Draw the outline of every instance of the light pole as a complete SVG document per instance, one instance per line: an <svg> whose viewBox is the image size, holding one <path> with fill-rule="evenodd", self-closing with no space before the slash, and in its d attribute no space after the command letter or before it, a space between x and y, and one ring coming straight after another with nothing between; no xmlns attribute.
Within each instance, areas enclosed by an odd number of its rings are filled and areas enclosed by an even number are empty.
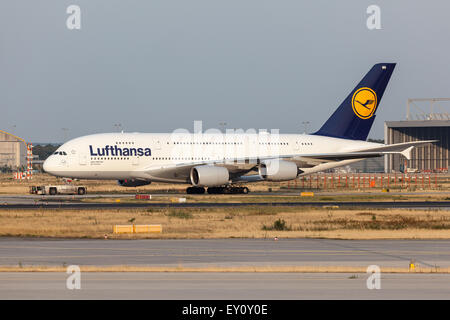
<svg viewBox="0 0 450 320"><path fill-rule="evenodd" d="M62 128L63 132L63 137L64 141L62 142L66 142L67 140L67 133L69 129L67 128Z"/></svg>
<svg viewBox="0 0 450 320"><path fill-rule="evenodd" d="M304 127L304 134L308 133L307 132L307 126L311 123L308 121L303 121L302 123Z"/></svg>
<svg viewBox="0 0 450 320"><path fill-rule="evenodd" d="M220 122L219 125L221 129L222 132L225 132L225 128L227 124L226 122Z"/></svg>
<svg viewBox="0 0 450 320"><path fill-rule="evenodd" d="M121 125L119 122L118 124L114 124L115 129L119 132L121 131Z"/></svg>

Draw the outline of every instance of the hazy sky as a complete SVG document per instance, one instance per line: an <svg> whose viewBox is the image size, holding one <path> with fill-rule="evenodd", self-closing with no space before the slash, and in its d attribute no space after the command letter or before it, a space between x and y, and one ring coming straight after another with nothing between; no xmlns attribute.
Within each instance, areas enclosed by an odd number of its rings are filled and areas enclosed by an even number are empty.
<svg viewBox="0 0 450 320"><path fill-rule="evenodd" d="M228 128L280 129L281 133L304 132L302 122L309 121L308 132L317 130L349 93L373 64L380 62L394 62L398 63L378 110L376 119L369 137L382 139L384 121L405 119L406 99L414 97L450 97L450 1L373 1L227 0L162 0L136 1L103 0L39 1L3 0L0 4L0 129L10 131L32 142L58 142L90 133L115 131L119 122L125 131L156 132L171 132L179 127L193 130L193 120L203 120L205 129L219 126L219 122L226 122ZM381 30L370 30L366 27L367 7L376 3L381 9ZM69 30L66 25L68 6L73 4L81 7L81 30Z"/></svg>

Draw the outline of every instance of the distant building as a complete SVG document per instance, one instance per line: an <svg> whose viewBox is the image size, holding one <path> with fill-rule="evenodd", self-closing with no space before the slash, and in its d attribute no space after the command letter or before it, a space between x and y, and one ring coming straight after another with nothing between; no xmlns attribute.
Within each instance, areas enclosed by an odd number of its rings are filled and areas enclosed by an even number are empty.
<svg viewBox="0 0 450 320"><path fill-rule="evenodd" d="M0 167L6 166L11 168L16 169L22 166L27 166L27 148L24 140L18 137L8 133L0 130Z"/></svg>
<svg viewBox="0 0 450 320"><path fill-rule="evenodd" d="M414 148L412 152L411 160L407 161L402 155L389 155L385 156L385 172L390 172L395 171L397 172L405 170L405 166L411 170L416 170L420 172L426 172L430 171L435 172L448 171L449 163L449 156L450 124L450 120L413 120L409 121L395 121L385 122L385 140L386 144L390 144L423 140L437 140L439 141L426 146Z"/></svg>
<svg viewBox="0 0 450 320"><path fill-rule="evenodd" d="M345 167L342 168L347 170L347 172L352 173L381 173L385 171L384 165L385 165L383 157L379 157L377 158L368 158L349 165Z"/></svg>

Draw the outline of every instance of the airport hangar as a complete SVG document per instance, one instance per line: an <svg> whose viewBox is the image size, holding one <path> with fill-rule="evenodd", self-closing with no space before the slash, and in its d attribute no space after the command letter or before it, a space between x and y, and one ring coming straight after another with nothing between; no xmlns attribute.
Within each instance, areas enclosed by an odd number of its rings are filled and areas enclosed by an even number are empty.
<svg viewBox="0 0 450 320"><path fill-rule="evenodd" d="M405 158L399 155L389 155L385 156L385 172L400 172L406 169L419 172L448 172L449 165L450 133L450 119L444 120L432 119L428 120L385 121L385 143L390 144L414 141L423 140L439 140L436 142L425 146L414 148L411 155L411 159L407 161Z"/></svg>
<svg viewBox="0 0 450 320"><path fill-rule="evenodd" d="M0 167L8 167L14 170L27 165L27 147L26 142L22 139L14 135L1 130L0 131Z"/></svg>
<svg viewBox="0 0 450 320"><path fill-rule="evenodd" d="M384 127L384 143L389 144L399 143L423 140L438 140L437 142L421 147L417 147L413 149L410 160L406 160L402 155L387 155L381 158L366 159L357 163L350 165L351 170L358 172L379 173L383 172L387 173L396 172L448 173L449 164L450 134L450 114L446 110L450 102L450 98L408 98L406 106L406 120L400 121L386 121Z"/></svg>

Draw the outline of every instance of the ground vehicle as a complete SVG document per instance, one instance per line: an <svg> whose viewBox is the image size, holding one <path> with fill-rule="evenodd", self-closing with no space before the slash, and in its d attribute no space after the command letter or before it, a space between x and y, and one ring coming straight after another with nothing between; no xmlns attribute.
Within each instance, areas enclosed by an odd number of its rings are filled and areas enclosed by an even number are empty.
<svg viewBox="0 0 450 320"><path fill-rule="evenodd" d="M31 186L30 189L30 193L33 194L40 194L44 195L47 194L51 195L62 194L75 194L82 195L86 194L87 190L88 189L84 186L68 185L45 185L41 186Z"/></svg>

